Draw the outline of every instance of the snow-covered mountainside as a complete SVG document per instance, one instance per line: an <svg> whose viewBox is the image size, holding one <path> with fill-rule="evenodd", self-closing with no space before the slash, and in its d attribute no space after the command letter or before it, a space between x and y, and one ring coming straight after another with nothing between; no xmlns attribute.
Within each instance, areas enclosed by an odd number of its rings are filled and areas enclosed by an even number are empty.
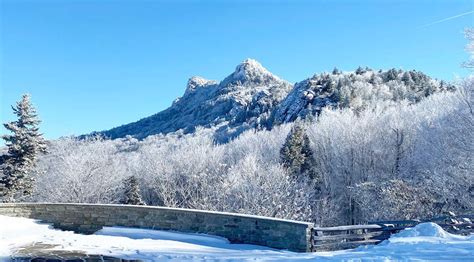
<svg viewBox="0 0 474 262"><path fill-rule="evenodd" d="M405 100L411 103L417 102L426 97L436 92L454 90L454 86L446 84L445 82L435 80L420 72L414 71L404 71L395 69L391 69L387 71L374 71L368 68L364 69L360 67L354 72L343 73L334 68L332 73L322 73L295 84L295 86L285 99L279 104L275 110L273 118L273 124L278 123L291 122L298 118L305 118L308 116L317 116L324 107L351 108L355 110L362 110L370 104L377 101L386 100L396 101Z"/></svg>
<svg viewBox="0 0 474 262"><path fill-rule="evenodd" d="M435 80L420 72L391 69L387 71L374 71L368 68L359 68L354 72L342 72L336 69L331 73L321 73L298 83L294 86L274 75L253 59L247 59L236 67L235 71L220 82L209 80L196 76L189 79L184 95L176 100L168 109L135 122L98 133L110 138L118 138L130 135L140 139L152 135L162 133L169 133L181 130L185 133L194 132L195 128L199 126L216 129L216 138L220 141L225 141L249 129L271 128L277 124L294 121L298 118L316 117L324 107L348 107L359 110L376 101L385 100L417 102L423 98L435 92L455 89L444 82Z"/></svg>
<svg viewBox="0 0 474 262"><path fill-rule="evenodd" d="M225 136L231 136L247 129L256 127L269 116L275 106L286 97L292 86L287 82L272 74L259 63L251 59L247 59L236 67L235 71L219 83L196 76L189 79L186 90L183 96L175 100L171 107L161 112L133 123L114 128L101 134L111 138L123 137L129 135L139 138L144 138L150 135L161 133L168 133L183 129L184 133L193 132L197 126L212 127L219 127L219 132Z"/></svg>

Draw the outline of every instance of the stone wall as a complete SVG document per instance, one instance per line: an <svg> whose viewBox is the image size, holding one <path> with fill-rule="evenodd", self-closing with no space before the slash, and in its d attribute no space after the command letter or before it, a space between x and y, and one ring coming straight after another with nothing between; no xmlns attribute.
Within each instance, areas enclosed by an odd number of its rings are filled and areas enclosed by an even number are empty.
<svg viewBox="0 0 474 262"><path fill-rule="evenodd" d="M71 230L82 233L92 233L106 226L117 226L134 227L176 231L194 233L203 233L225 237L233 243L240 243L261 245L281 249L287 249L292 251L305 252L310 251L310 237L313 224L295 221L247 215L186 209L144 206L116 205L90 204L63 204L29 203L15 203L13 204L0 204L0 215L25 217L37 219L47 223L52 223L54 227L65 230Z"/></svg>

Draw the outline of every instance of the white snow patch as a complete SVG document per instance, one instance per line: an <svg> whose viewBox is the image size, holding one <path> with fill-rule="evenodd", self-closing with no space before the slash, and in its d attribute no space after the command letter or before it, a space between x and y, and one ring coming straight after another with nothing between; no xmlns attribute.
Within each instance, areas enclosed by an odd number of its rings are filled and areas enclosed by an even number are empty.
<svg viewBox="0 0 474 262"><path fill-rule="evenodd" d="M79 250L91 254L99 254L127 259L138 259L150 261L200 261L204 260L221 261L348 261L428 261L435 258L446 261L474 261L474 236L460 236L447 233L435 224L429 223L421 224L413 228L400 232L381 244L374 246L360 247L356 249L332 252L300 253L278 250L254 245L230 244L225 238L199 234L188 234L164 231L115 227L107 227L101 230L94 235L82 235L67 231L59 231L46 224L40 224L35 220L23 218L0 216L0 261L8 261L10 256L19 248L36 243L56 245L55 250Z"/></svg>
<svg viewBox="0 0 474 262"><path fill-rule="evenodd" d="M428 237L447 238L445 239L451 238L456 236L445 231L438 225L435 223L423 223L411 228L409 228L399 233L392 236L392 238L421 237Z"/></svg>

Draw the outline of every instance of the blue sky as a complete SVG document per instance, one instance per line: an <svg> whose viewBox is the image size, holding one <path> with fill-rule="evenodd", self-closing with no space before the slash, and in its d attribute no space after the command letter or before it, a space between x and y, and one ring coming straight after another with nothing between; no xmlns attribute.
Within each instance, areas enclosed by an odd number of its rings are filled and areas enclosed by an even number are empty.
<svg viewBox="0 0 474 262"><path fill-rule="evenodd" d="M359 65L385 69L393 67L420 70L436 78L450 80L469 72L459 66L467 57L462 30L474 25L474 14L469 14L451 19L444 19L474 10L474 1L215 1L132 1L84 0L80 1L0 0L0 121L4 122L13 119L10 107L25 92L30 93L43 121L41 129L47 138L56 138L65 135L88 133L95 130L102 130L134 121L162 110L169 106L175 98L182 95L188 78L194 75L220 80L232 72L237 64L248 57L256 59L275 74L291 82L300 81L318 72L331 70L336 66L343 70L353 70Z"/></svg>

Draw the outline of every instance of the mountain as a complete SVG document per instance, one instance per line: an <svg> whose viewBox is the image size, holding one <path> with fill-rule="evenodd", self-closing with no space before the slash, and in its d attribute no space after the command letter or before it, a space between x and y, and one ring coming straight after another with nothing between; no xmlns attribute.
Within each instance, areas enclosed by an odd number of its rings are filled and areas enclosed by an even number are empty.
<svg viewBox="0 0 474 262"><path fill-rule="evenodd" d="M175 100L169 108L152 116L142 119L136 122L117 127L107 131L98 133L110 138L117 138L131 135L140 139L154 134L174 132L181 129L186 133L193 132L197 126L210 127L216 127L223 138L237 135L246 129L258 127L261 122L268 118L276 105L283 100L291 89L292 85L269 72L259 63L252 59L247 59L238 65L233 73L220 82L209 80L196 76L189 79L183 96Z"/></svg>
<svg viewBox="0 0 474 262"><path fill-rule="evenodd" d="M117 127L109 130L96 133L113 139L129 135L141 139L154 134L175 132L181 130L185 133L193 132L199 126L210 128L214 128L217 141L224 142L249 129L271 128L275 125L293 121L300 118L316 117L324 107L339 108L351 108L355 110L361 110L372 103L389 100L394 101L405 100L411 103L415 103L435 92L453 90L454 86L445 83L431 78L421 72L392 69L385 71L374 71L368 68L359 68L353 72L342 72L336 69L331 73L321 73L293 85L272 74L258 62L252 59L246 59L236 67L235 71L220 82L196 76L190 78L183 96L175 100L171 106L163 111L135 122Z"/></svg>

